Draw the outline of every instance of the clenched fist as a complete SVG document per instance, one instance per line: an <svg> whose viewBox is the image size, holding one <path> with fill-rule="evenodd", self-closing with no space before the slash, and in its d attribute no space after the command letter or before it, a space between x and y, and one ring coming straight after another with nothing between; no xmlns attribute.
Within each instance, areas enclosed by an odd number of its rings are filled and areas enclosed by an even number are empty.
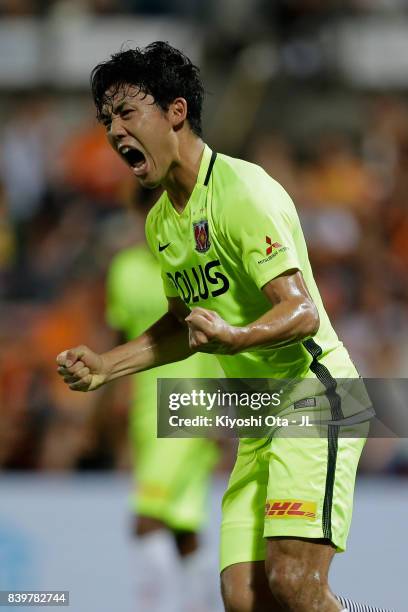
<svg viewBox="0 0 408 612"><path fill-rule="evenodd" d="M61 352L56 359L58 366L58 374L63 378L65 383L73 390L80 391L91 391L96 389L106 382L107 374L105 364L102 356L94 352L84 345Z"/></svg>
<svg viewBox="0 0 408 612"><path fill-rule="evenodd" d="M197 307L192 309L191 313L185 319L189 328L189 343L191 348L200 352L216 353L223 354L235 354L239 349L239 340L240 336L243 332L243 328L238 328L230 325L215 312L201 307Z"/></svg>

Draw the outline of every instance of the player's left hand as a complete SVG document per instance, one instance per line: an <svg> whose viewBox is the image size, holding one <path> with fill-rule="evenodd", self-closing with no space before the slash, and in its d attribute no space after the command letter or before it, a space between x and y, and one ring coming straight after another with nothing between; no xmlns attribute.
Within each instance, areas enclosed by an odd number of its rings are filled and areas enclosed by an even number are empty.
<svg viewBox="0 0 408 612"><path fill-rule="evenodd" d="M189 328L189 340L190 348L197 351L210 353L233 354L238 351L238 342L239 328L230 325L215 312L201 307L197 307L192 309L191 313L185 319Z"/></svg>

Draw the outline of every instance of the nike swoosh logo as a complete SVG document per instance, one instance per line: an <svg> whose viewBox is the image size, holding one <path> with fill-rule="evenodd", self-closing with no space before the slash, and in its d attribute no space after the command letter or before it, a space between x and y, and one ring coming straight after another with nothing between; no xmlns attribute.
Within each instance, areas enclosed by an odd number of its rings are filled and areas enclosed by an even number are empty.
<svg viewBox="0 0 408 612"><path fill-rule="evenodd" d="M161 252L165 250L171 243L170 242L164 245L160 245L160 242L159 245L159 252Z"/></svg>

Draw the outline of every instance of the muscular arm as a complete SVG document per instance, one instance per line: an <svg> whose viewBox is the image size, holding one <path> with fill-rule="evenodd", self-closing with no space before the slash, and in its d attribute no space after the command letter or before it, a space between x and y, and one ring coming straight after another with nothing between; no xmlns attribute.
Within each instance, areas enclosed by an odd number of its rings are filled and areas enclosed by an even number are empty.
<svg viewBox="0 0 408 612"><path fill-rule="evenodd" d="M199 308L193 310L187 318L190 327L191 345L194 349L203 352L216 352L230 354L246 351L259 347L277 348L301 341L306 338L315 334L319 326L319 318L317 309L308 291L300 272L291 270L269 282L261 289L273 307L257 320L243 327L235 327L230 325L218 316L215 312Z"/></svg>
<svg viewBox="0 0 408 612"><path fill-rule="evenodd" d="M135 373L169 363L185 359L194 352L189 345L188 327L184 319L189 312L179 298L169 298L169 309L167 313L136 339L122 345L118 346L103 354L103 358L107 365L110 381L120 377Z"/></svg>
<svg viewBox="0 0 408 612"><path fill-rule="evenodd" d="M101 354L96 354L84 345L63 352L57 357L58 371L72 390L86 391L93 390L108 382L118 378L172 362L184 359L191 355L196 350L190 347L188 328L184 318L189 312L182 301L178 298L169 298L169 311L136 339L116 347L111 350Z"/></svg>
<svg viewBox="0 0 408 612"><path fill-rule="evenodd" d="M259 346L280 347L301 341L317 332L319 325L319 317L317 309L308 291L301 272L287 273L267 283L263 288L263 292L274 307L268 311L260 318L243 329L239 339L241 350L246 350Z"/></svg>
<svg viewBox="0 0 408 612"><path fill-rule="evenodd" d="M95 353L86 347L79 347L61 353L57 359L59 373L72 390L89 391L118 378L168 363L184 359L196 351L214 353L234 354L260 347L278 348L300 341L315 334L319 325L319 315L299 271L289 271L266 284L262 290L273 306L261 318L243 327L233 327L213 311L201 308L194 308L190 313L182 301L178 298L169 299L169 310L163 317L136 339L100 355Z"/></svg>

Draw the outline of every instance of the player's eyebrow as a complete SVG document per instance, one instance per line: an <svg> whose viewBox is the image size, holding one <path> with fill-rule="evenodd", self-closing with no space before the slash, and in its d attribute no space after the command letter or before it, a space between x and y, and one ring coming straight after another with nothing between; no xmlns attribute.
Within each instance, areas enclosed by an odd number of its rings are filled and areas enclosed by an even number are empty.
<svg viewBox="0 0 408 612"><path fill-rule="evenodd" d="M112 106L110 110L110 112L102 112L100 116L100 121L103 123L110 121L112 117L112 115L120 113L123 111L125 106L125 105L129 102L125 99L119 102L116 106Z"/></svg>
<svg viewBox="0 0 408 612"><path fill-rule="evenodd" d="M112 114L117 114L123 111L124 107L127 102L126 100L122 100L122 101L117 104L117 105L112 107Z"/></svg>

